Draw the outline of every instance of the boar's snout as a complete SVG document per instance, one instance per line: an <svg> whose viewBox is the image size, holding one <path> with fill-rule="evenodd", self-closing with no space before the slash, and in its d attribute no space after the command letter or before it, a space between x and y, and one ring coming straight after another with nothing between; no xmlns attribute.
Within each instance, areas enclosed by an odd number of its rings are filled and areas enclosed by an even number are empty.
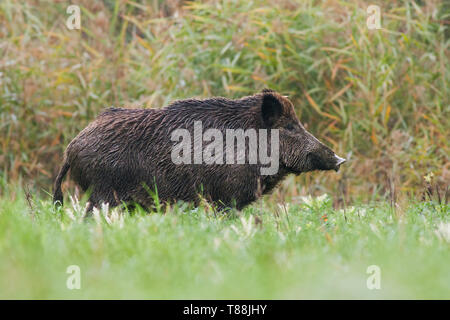
<svg viewBox="0 0 450 320"><path fill-rule="evenodd" d="M334 170L337 172L339 171L340 165L346 162L346 159L342 158L335 154L334 157L335 155L336 162Z"/></svg>
<svg viewBox="0 0 450 320"><path fill-rule="evenodd" d="M309 155L310 166L310 170L334 170L337 172L342 164L346 162L346 159L340 157L333 151L322 143L316 139L311 142L315 145L312 151Z"/></svg>

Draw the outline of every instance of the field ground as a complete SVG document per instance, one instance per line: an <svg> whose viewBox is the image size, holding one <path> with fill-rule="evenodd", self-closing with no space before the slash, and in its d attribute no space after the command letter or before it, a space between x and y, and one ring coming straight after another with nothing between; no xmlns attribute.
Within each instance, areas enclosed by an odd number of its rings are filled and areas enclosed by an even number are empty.
<svg viewBox="0 0 450 320"><path fill-rule="evenodd" d="M431 202L410 202L394 208L384 201L334 211L330 196L291 199L290 205L284 204L271 207L262 201L239 212L231 212L227 216L215 215L208 207L192 208L185 204L179 204L163 212L109 210L105 208L91 217L82 219L84 205L74 201L55 211L48 200L29 199L17 193L12 201L13 195L0 199L0 298L58 298L69 299L90 298L211 299L218 298L275 299L348 298L352 299L407 298L450 298L450 222L448 205ZM72 290L67 289L67 280L73 275L66 273L70 265L80 266L81 288ZM368 290L367 281L374 273L367 274L367 267L377 265L381 272L380 289Z"/></svg>

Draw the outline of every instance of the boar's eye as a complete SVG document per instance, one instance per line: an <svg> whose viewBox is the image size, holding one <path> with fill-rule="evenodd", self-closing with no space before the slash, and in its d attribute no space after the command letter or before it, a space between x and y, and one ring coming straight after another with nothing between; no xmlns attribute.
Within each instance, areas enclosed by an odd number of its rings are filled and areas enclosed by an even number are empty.
<svg viewBox="0 0 450 320"><path fill-rule="evenodd" d="M294 124L290 123L288 125L287 123L286 129L290 131L295 131L296 128Z"/></svg>

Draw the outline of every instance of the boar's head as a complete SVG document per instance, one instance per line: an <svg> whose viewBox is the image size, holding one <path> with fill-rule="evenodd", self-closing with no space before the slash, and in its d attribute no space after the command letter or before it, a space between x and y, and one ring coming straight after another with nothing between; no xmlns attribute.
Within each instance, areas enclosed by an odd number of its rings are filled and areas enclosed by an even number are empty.
<svg viewBox="0 0 450 320"><path fill-rule="evenodd" d="M294 111L293 104L285 97L269 89L264 89L262 93L262 99L261 110L262 120L266 128L279 129L279 144L280 164L288 171L296 174L316 170L333 170L338 171L341 164L347 160L338 156L328 147L321 142L304 128L297 117Z"/></svg>

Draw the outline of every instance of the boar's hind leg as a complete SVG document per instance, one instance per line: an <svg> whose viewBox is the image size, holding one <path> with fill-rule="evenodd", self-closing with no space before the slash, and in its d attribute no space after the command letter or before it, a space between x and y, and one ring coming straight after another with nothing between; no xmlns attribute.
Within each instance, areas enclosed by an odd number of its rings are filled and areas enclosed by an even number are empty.
<svg viewBox="0 0 450 320"><path fill-rule="evenodd" d="M91 194L88 201L89 203L87 211L91 213L94 207L101 209L101 205L104 203L108 204L110 208L114 207L120 204L120 201L118 196L116 192L111 188L105 188L103 185L100 190L96 188L95 187Z"/></svg>

